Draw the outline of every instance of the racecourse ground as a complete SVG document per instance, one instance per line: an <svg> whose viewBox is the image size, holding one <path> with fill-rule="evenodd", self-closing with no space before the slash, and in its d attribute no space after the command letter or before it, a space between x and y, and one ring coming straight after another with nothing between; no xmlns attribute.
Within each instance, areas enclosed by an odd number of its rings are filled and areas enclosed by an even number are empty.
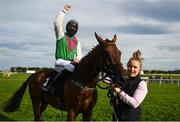
<svg viewBox="0 0 180 122"><path fill-rule="evenodd" d="M161 121L179 121L180 119L180 87L176 84L166 83L162 83L160 86L158 83L154 83L150 82L149 84L148 82L148 89L149 91L142 105L142 120L148 121L152 120L156 121L160 120ZM25 95L23 98L19 111L12 113L6 113L2 111L2 107L6 100L18 89L22 82L26 81L24 80L30 75L26 74L18 74L12 75L9 77L3 77L1 73L0 76L0 120L9 120L7 121L14 120L33 120L33 116L32 107L28 91L27 89ZM107 91L98 88L99 97L96 105L93 112L92 120L97 121L103 120L104 121L112 121L111 117L112 113L111 108L109 102L109 98L105 95L107 95ZM43 117L44 120L66 120L66 113L55 109L50 106L48 106L47 110L44 112ZM78 118L78 120L81 120L81 114Z"/></svg>

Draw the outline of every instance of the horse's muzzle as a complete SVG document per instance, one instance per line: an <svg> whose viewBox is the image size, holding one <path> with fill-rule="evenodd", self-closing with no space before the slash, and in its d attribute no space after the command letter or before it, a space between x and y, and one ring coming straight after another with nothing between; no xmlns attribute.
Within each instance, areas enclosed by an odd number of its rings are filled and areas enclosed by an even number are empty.
<svg viewBox="0 0 180 122"><path fill-rule="evenodd" d="M116 78L116 83L121 87L125 86L127 83L129 78L127 77L129 76L121 76L120 75L116 76L115 80Z"/></svg>

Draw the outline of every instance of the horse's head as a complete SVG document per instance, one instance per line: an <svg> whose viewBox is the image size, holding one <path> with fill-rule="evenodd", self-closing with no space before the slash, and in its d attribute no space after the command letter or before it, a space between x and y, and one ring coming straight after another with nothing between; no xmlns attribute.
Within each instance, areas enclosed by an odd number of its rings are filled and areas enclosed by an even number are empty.
<svg viewBox="0 0 180 122"><path fill-rule="evenodd" d="M118 83L120 86L124 85L125 81L127 81L128 77L127 78L127 73L125 71L121 62L121 51L117 48L116 43L115 45L117 38L115 34L112 40L106 39L105 40L100 37L96 32L95 35L95 36L98 42L99 42L100 48L101 52L100 50L101 55L100 59L101 67L102 71L106 73L106 75L110 77L114 83Z"/></svg>

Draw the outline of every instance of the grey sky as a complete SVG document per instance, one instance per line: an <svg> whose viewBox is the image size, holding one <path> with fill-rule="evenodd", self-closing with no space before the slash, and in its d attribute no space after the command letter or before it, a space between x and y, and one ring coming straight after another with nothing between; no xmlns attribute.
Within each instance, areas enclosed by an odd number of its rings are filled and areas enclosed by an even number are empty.
<svg viewBox="0 0 180 122"><path fill-rule="evenodd" d="M180 69L180 6L180 0L0 0L0 69L7 69L13 66L26 66L49 67L53 67L55 59L54 55L55 51L55 41L54 27L53 23L58 11L62 9L65 3L72 5L72 10L66 14L64 21L64 26L69 18L74 18L78 20L80 24L79 30L77 36L81 43L83 54L84 55L94 47L97 43L93 33L96 32L103 37L111 39L115 33L118 38L117 44L122 53L122 61L125 67L128 60L134 51L138 49L141 50L144 58L143 69L154 69L169 70Z"/></svg>

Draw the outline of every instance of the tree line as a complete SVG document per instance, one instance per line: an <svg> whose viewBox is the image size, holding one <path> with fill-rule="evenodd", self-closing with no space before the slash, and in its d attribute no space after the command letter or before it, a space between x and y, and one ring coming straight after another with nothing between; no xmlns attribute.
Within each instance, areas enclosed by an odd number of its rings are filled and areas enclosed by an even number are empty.
<svg viewBox="0 0 180 122"><path fill-rule="evenodd" d="M146 74L180 74L180 69L175 69L177 70L169 70L165 71L161 70L144 70L142 71ZM43 68L47 68L45 67L11 67L10 70L12 72L17 72L24 73L28 70L38 71L39 70Z"/></svg>
<svg viewBox="0 0 180 122"><path fill-rule="evenodd" d="M176 69L178 70L169 70L165 71L159 70L144 70L144 73L147 74L180 74L180 69Z"/></svg>
<svg viewBox="0 0 180 122"><path fill-rule="evenodd" d="M17 72L24 73L28 70L30 70L37 71L41 69L40 67L11 67L10 70L12 72Z"/></svg>

